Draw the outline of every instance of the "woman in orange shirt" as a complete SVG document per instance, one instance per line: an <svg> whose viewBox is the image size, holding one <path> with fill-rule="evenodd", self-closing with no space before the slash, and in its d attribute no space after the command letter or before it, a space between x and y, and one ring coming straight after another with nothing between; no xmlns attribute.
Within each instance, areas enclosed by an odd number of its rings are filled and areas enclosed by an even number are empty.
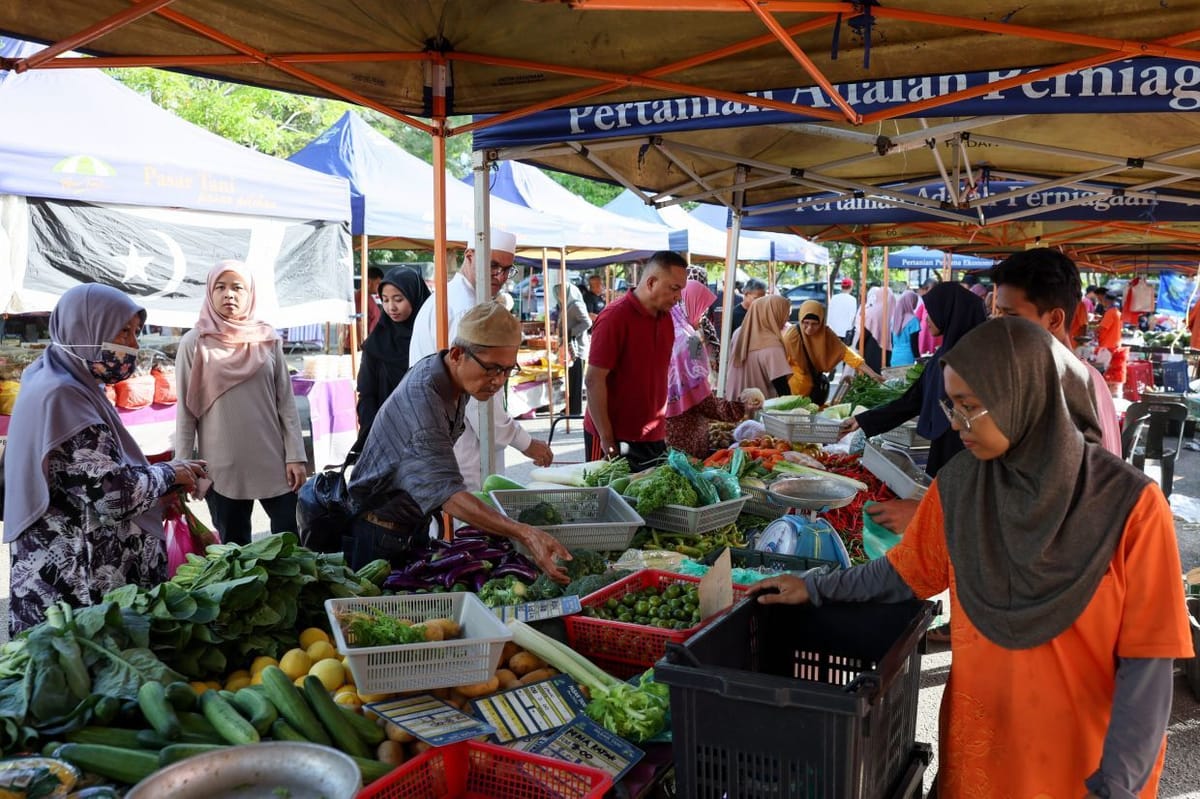
<svg viewBox="0 0 1200 799"><path fill-rule="evenodd" d="M898 601L950 591L952 663L940 714L938 799L1155 797L1172 697L1173 659L1192 655L1171 511L1157 485L1102 448L1086 372L1074 355L1033 322L1006 316L976 328L942 359L946 390L952 404L942 406L967 448L942 467L900 542L884 558L840 573L804 578L781 576L758 583L759 602Z"/></svg>
<svg viewBox="0 0 1200 799"><path fill-rule="evenodd" d="M1102 301L1105 309L1097 329L1097 346L1100 351L1109 353L1109 359L1104 372L1105 379L1115 397L1121 396L1126 377L1127 349L1120 346L1122 326L1121 313L1117 306L1118 296L1110 293L1104 293Z"/></svg>

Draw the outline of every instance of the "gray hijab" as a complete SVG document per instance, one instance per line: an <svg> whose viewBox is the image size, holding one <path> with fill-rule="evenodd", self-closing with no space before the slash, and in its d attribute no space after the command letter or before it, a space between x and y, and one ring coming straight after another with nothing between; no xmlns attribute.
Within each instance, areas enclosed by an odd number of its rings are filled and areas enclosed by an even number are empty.
<svg viewBox="0 0 1200 799"><path fill-rule="evenodd" d="M81 284L63 293L50 317L51 346L23 373L4 454L4 543L13 542L45 513L49 505L48 458L50 452L90 425L105 424L115 435L122 465L147 466L148 462L99 384L80 360L56 345L70 345L74 354L91 359L101 343L112 340L137 312L145 316L145 311L121 291L99 284ZM134 521L147 532L161 538L163 534L161 513L155 510L141 514Z"/></svg>
<svg viewBox="0 0 1200 799"><path fill-rule="evenodd" d="M1073 624L1091 600L1116 550L1130 512L1149 480L1103 448L1087 372L1077 358L1038 325L1023 319L1004 317L987 322L968 333L940 362L953 368L975 394L1012 445L1002 457L982 462L969 452L960 452L940 470L937 479L944 514L948 549L956 574L957 592L964 611L978 630L995 644L1010 649L1032 648L1053 639Z"/></svg>

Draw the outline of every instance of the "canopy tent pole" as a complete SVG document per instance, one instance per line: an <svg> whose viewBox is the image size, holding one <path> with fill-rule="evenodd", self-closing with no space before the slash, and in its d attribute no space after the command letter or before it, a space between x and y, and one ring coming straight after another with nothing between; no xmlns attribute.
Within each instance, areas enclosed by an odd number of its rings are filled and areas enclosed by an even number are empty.
<svg viewBox="0 0 1200 799"><path fill-rule="evenodd" d="M730 226L727 231L726 264L722 310L721 338L718 374L717 396L724 398L732 333L732 313L738 256L738 245L740 237L742 216L742 192L738 189L734 194ZM739 184L744 182L745 170L739 167L736 180Z"/></svg>
<svg viewBox="0 0 1200 799"><path fill-rule="evenodd" d="M355 320L350 326L349 344L351 359L351 369L352 375L356 380L359 368L358 349L358 341L364 341L369 332L367 328L367 302L371 301L369 296L368 277L369 266L368 243L368 236L364 232L360 237L360 306L362 310L359 320ZM361 332L357 335L358 330L361 322Z"/></svg>
<svg viewBox="0 0 1200 799"><path fill-rule="evenodd" d="M767 263L768 275L768 293L771 294L775 293L776 285L776 262L772 260Z"/></svg>
<svg viewBox="0 0 1200 799"><path fill-rule="evenodd" d="M882 295L884 299L883 314L883 341L879 342L881 349L881 369L887 367L891 332L891 320L890 309L892 297L889 284L890 271L887 260L889 248L885 246L883 252L883 288Z"/></svg>
<svg viewBox="0 0 1200 799"><path fill-rule="evenodd" d="M549 303L551 295L549 276L548 248L542 247L543 319L547 385L550 429L553 430L554 421L556 413L553 395L553 366L552 329L549 310Z"/></svg>
<svg viewBox="0 0 1200 799"><path fill-rule="evenodd" d="M859 308L858 343L860 354L865 353L865 321L867 301L867 278L868 256L868 248L865 244L861 246L861 253L860 282L859 282L861 298Z"/></svg>
<svg viewBox="0 0 1200 799"><path fill-rule="evenodd" d="M490 187L488 171L490 165L481 153L473 157L475 214L474 252L476 305L494 300L491 291L490 212ZM486 401L478 403L479 415L476 428L480 451L481 482L496 471L495 434L493 410L496 399L495 394ZM434 142L441 142L440 150L435 147L435 153L440 153L440 163L436 158L434 166L435 175L440 176L444 190L445 176L445 142L443 137L435 137Z"/></svg>
<svg viewBox="0 0 1200 799"><path fill-rule="evenodd" d="M562 246L560 250L560 292L559 317L561 333L560 338L560 361L564 366L564 395L566 427L566 432L570 434L570 402L571 398L569 373L569 363L562 357L564 353L570 355L568 345L569 337L567 313L567 284L566 247ZM554 404L553 381L550 385L550 401L552 409Z"/></svg>

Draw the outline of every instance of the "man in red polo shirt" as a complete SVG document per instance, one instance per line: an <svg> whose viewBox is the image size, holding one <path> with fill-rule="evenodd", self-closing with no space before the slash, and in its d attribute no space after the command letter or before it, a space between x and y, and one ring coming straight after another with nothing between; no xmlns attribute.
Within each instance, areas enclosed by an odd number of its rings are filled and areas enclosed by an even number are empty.
<svg viewBox="0 0 1200 799"><path fill-rule="evenodd" d="M674 342L674 327L669 310L679 302L686 280L686 261L674 251L659 251L646 260L638 287L605 308L595 320L586 377L588 405L584 423L585 447L589 458L614 457L620 454L621 444L627 445L627 456L632 470L639 471L665 452L667 381L669 362Z"/></svg>

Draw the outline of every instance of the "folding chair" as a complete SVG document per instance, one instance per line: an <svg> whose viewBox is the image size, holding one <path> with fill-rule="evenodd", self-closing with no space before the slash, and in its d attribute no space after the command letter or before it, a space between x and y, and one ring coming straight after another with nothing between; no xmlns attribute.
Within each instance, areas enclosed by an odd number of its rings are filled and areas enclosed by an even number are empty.
<svg viewBox="0 0 1200 799"><path fill-rule="evenodd" d="M1146 460L1157 461L1160 465L1160 482L1164 495L1169 497L1172 490L1175 459L1182 446L1183 430L1188 413L1187 407L1183 403L1173 402L1139 401L1131 404L1127 409L1121 435L1123 456L1136 467L1144 470ZM1174 447L1163 447L1169 422L1178 423L1179 434Z"/></svg>

